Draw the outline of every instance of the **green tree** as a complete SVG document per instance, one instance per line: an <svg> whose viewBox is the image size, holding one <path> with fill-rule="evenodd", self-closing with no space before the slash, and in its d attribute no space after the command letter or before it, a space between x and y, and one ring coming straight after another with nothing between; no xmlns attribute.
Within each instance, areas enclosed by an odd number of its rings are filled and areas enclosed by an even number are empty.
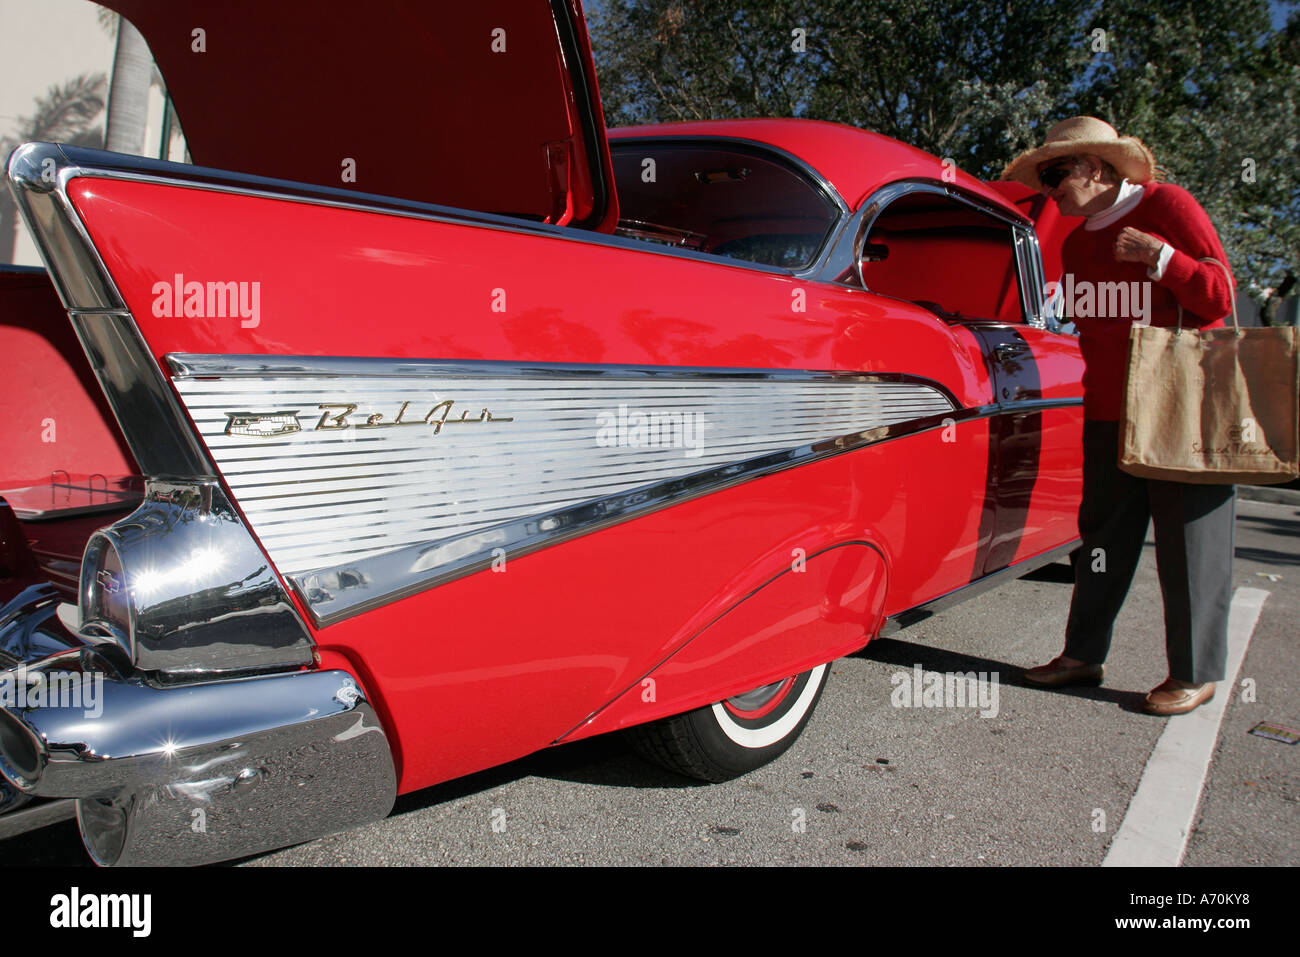
<svg viewBox="0 0 1300 957"><path fill-rule="evenodd" d="M793 48L792 30L807 23L806 4L791 0L733 4L720 0L651 0L645 4L628 0L610 0L590 15L602 97L608 121L612 126L725 117L803 115L816 78L816 64Z"/></svg>
<svg viewBox="0 0 1300 957"><path fill-rule="evenodd" d="M868 4L855 0L764 0L737 3L710 0L611 0L592 13L592 32L608 124L748 116L806 116L870 128L957 161L974 172L1002 161L1028 142L1029 124L1086 67L1088 52L1081 29L1089 2L1062 0L1052 4L1014 0L998 6L975 0L889 0Z"/></svg>
<svg viewBox="0 0 1300 957"><path fill-rule="evenodd" d="M829 67L812 103L812 114L881 132L942 157L952 156L960 166L978 175L992 176L1009 157L1034 143L1033 121L1051 110L1058 90L1066 89L1084 67L1087 55L1086 41L1078 29L1086 4L1080 0L1062 0L1048 4L1015 0L1002 4L954 0L939 3L895 0L869 6L855 0L836 0L818 5L818 40Z"/></svg>

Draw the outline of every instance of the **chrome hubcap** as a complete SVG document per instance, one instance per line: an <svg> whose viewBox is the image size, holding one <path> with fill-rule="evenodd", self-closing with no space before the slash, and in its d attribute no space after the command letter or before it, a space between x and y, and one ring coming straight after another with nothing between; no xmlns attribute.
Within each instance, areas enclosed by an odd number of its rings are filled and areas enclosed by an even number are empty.
<svg viewBox="0 0 1300 957"><path fill-rule="evenodd" d="M759 687L743 694L727 699L727 703L739 711L754 711L768 704L780 691L787 681L783 680Z"/></svg>

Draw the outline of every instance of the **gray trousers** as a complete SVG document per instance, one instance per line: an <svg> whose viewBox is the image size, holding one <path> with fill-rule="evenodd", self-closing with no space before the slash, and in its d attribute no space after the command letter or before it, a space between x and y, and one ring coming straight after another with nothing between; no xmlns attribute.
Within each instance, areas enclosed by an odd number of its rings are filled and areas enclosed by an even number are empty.
<svg viewBox="0 0 1300 957"><path fill-rule="evenodd" d="M1066 631L1066 656L1091 663L1103 663L1110 646L1114 623L1128 591L1143 548L1149 519L1154 521L1157 565L1163 598L1167 655L1170 677L1196 684L1225 678L1228 611L1232 592L1235 486L1197 485L1149 480L1132 476L1117 468L1119 423L1087 420L1084 424L1083 496L1078 517L1082 548L1075 570L1075 584Z"/></svg>

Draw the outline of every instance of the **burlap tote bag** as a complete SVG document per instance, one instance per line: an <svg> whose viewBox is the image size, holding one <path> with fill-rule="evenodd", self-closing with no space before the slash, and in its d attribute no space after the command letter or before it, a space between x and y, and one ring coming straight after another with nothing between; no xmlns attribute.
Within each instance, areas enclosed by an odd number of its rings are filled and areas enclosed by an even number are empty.
<svg viewBox="0 0 1300 957"><path fill-rule="evenodd" d="M1233 293L1233 327L1210 330L1181 330L1181 306L1178 329L1132 326L1125 389L1125 403L1118 466L1126 472L1143 478L1199 484L1277 484L1297 477L1300 465L1300 357L1296 327L1239 328Z"/></svg>

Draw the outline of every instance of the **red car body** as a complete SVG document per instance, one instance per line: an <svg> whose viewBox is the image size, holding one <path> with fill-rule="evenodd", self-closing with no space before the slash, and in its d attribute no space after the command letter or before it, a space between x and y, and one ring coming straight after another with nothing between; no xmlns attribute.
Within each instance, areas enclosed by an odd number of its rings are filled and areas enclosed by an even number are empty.
<svg viewBox="0 0 1300 957"><path fill-rule="evenodd" d="M395 183L340 185L338 156L359 158L344 126L275 121L248 105L248 136L271 145L240 166L240 142L204 117L202 76L169 41L186 18L125 0L114 4L149 36L197 160L238 174L49 146L23 146L10 161L10 179L64 302L36 271L3 273L0 328L26 415L5 420L4 594L10 620L54 634L53 603L79 602L78 619L57 636L132 694L156 693L155 724L194 689L250 690L327 674L351 692L325 694L385 747L339 759L319 801L370 787L351 815L288 827L279 790L258 810L239 803L242 783L311 777L295 762L314 739L275 745L280 758L222 764L216 791L235 796L228 819L254 820L255 837L160 850L165 821L138 809L147 788L182 793L190 771L142 773L114 778L92 746L56 747L52 731L10 709L0 714L0 773L29 795L77 798L87 845L100 862L215 860L298 840L385 814L392 797L511 760L551 745L732 703L758 727L798 677L943 604L1060 555L1075 543L1082 413L1080 352L1042 310L1043 269L1026 197L999 191L922 152L863 130L801 120L737 120L604 131L578 5L515 4L508 17L555 18L562 45L527 62L559 80L560 99L526 112L511 138L462 102L392 158L368 144L355 168L405 164ZM225 95L252 104L268 69L273 23L236 50L207 37L237 82ZM619 431L636 412L676 411L703 431L699 446L638 444ZM210 756L235 738L224 730L169 745ZM58 443L33 440L32 421L59 422ZM491 37L499 11L460 26ZM714 201L726 207L699 229L692 218ZM647 169L681 172L661 190ZM746 713L743 694L775 688ZM457 149L486 128L499 140ZM343 83L329 103L350 114ZM283 715L257 732L298 726ZM33 652L10 660L47 668ZM713 199L754 185L753 197ZM522 45L530 19L505 42Z"/></svg>

